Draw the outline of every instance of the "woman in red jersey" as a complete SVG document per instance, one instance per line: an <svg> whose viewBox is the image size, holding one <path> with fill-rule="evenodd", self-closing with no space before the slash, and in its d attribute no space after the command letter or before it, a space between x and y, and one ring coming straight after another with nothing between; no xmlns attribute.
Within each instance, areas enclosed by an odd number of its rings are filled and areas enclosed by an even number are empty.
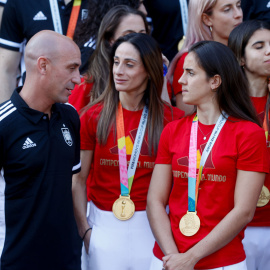
<svg viewBox="0 0 270 270"><path fill-rule="evenodd" d="M85 248L89 255L89 263L87 269L99 270L116 269L128 269L145 270L149 269L154 241L146 214L146 198L156 156L158 144L161 132L166 124L174 119L179 119L183 114L179 109L173 108L162 101L161 96L163 81L163 71L161 51L154 39L146 34L137 34L133 33L122 37L114 43L112 49L109 81L106 88L100 97L87 107L87 111L81 116L81 153L82 171L73 178L73 196L75 215L80 235L84 241ZM90 184L90 197L91 203L89 215L86 219L86 181L92 162L93 166Z"/></svg>
<svg viewBox="0 0 270 270"><path fill-rule="evenodd" d="M182 102L182 86L177 82L183 73L183 64L189 48L197 42L204 40L213 40L227 45L230 32L238 25L242 22L243 17L240 0L189 0L189 20L184 44L180 51L173 59L168 71L168 78L172 83L173 92L176 98L176 103L177 107L188 112L192 111L192 106L188 106Z"/></svg>
<svg viewBox="0 0 270 270"><path fill-rule="evenodd" d="M171 123L166 126L161 136L156 163L150 185L147 202L147 212L151 227L159 246L155 246L151 270L158 269L174 270L215 269L246 270L245 253L243 248L242 241L246 224L252 220L265 175L269 169L264 131L260 126L248 94L246 81L232 52L228 47L218 42L210 41L202 41L191 47L184 63L184 72L179 81L182 85L184 102L196 106L196 112L189 116ZM168 216L165 210L168 201L170 212Z"/></svg>
<svg viewBox="0 0 270 270"><path fill-rule="evenodd" d="M269 155L268 162L270 162L269 127L269 110L270 100L269 95L270 57L270 23L263 21L254 21L245 21L233 30L229 38L229 46L235 54L240 65L249 83L249 94L258 116L265 131L267 147ZM269 174L267 174L257 205L256 211L253 220L248 224L243 242L247 258L247 262L248 270L265 270L270 269L270 201L270 179Z"/></svg>

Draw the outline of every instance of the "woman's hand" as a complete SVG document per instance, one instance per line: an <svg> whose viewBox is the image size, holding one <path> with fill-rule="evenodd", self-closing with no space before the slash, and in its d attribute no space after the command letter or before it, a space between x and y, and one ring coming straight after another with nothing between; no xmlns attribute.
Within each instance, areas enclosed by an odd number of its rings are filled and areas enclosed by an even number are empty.
<svg viewBox="0 0 270 270"><path fill-rule="evenodd" d="M166 256L162 258L163 262L163 269L170 270L194 270L194 265L195 267L196 261L187 253L179 253L175 254L171 254Z"/></svg>

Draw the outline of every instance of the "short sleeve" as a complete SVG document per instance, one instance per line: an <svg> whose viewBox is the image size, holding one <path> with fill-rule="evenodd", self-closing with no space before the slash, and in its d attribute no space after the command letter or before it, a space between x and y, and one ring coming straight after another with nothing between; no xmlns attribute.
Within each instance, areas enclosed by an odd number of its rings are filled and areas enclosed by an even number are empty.
<svg viewBox="0 0 270 270"><path fill-rule="evenodd" d="M99 111L95 105L94 109L93 107L91 108L85 113L81 116L81 128L80 132L81 138L81 150L94 150L96 142L96 135Z"/></svg>
<svg viewBox="0 0 270 270"><path fill-rule="evenodd" d="M173 78L173 82L172 84L174 95L178 95L177 94L182 92L182 85L178 83L179 80L183 73L183 66L185 58L187 54L188 53L184 53L180 58L177 63L174 73Z"/></svg>
<svg viewBox="0 0 270 270"><path fill-rule="evenodd" d="M16 51L20 51L22 47L24 38L23 36L22 23L21 24L19 20L20 16L17 13L18 7L16 7L16 1L12 0L8 0L6 4L4 9L3 14L0 32L0 47L2 47L6 49Z"/></svg>
<svg viewBox="0 0 270 270"><path fill-rule="evenodd" d="M170 145L171 131L171 123L169 123L163 130L161 134L158 150L157 157L155 163L156 164L171 164L172 162L172 155L170 151Z"/></svg>
<svg viewBox="0 0 270 270"><path fill-rule="evenodd" d="M72 169L72 173L74 174L78 173L81 169L80 154L80 121L78 116L76 116L75 131L75 155L74 164Z"/></svg>
<svg viewBox="0 0 270 270"><path fill-rule="evenodd" d="M267 173L269 172L268 157L266 142L265 133L263 129L258 127L254 127L254 123L251 129L241 133L241 135L238 139L238 157L236 167L241 170L248 171L264 172Z"/></svg>

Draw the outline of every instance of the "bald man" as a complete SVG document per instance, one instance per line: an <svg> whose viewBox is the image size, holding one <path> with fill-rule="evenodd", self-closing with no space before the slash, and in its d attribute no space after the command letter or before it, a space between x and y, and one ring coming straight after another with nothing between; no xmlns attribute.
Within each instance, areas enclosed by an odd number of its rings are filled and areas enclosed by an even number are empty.
<svg viewBox="0 0 270 270"><path fill-rule="evenodd" d="M27 45L25 59L27 75L23 88L17 88L10 99L0 105L0 244L0 270L80 270L80 263L81 241L77 233L73 212L71 188L72 175L80 171L79 118L74 108L66 103L74 85L80 83L79 67L81 63L79 49L73 41L66 37L51 31L42 31L33 36Z"/></svg>

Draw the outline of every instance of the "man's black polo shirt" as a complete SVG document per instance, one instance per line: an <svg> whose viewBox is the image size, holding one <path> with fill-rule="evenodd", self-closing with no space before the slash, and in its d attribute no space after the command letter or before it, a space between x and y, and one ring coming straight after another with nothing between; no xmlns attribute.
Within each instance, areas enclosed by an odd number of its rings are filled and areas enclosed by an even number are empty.
<svg viewBox="0 0 270 270"><path fill-rule="evenodd" d="M51 11L49 0L8 0L5 5L0 33L0 47L16 51L22 50L24 43L24 39L27 43L31 37L41 30L54 30L54 28ZM63 0L57 0L58 4L62 27L63 33L65 35L67 31L68 25L73 4L72 0L66 7ZM87 0L82 0L78 21L86 18L88 13L87 8Z"/></svg>
<svg viewBox="0 0 270 270"><path fill-rule="evenodd" d="M54 104L50 121L47 115L28 107L16 90L10 100L0 104L0 239L1 270L55 270L66 269L75 270L80 269L80 256L81 242L78 235L73 211L71 187L72 175L80 171L80 151L79 132L80 124L78 115L74 108L67 104Z"/></svg>

